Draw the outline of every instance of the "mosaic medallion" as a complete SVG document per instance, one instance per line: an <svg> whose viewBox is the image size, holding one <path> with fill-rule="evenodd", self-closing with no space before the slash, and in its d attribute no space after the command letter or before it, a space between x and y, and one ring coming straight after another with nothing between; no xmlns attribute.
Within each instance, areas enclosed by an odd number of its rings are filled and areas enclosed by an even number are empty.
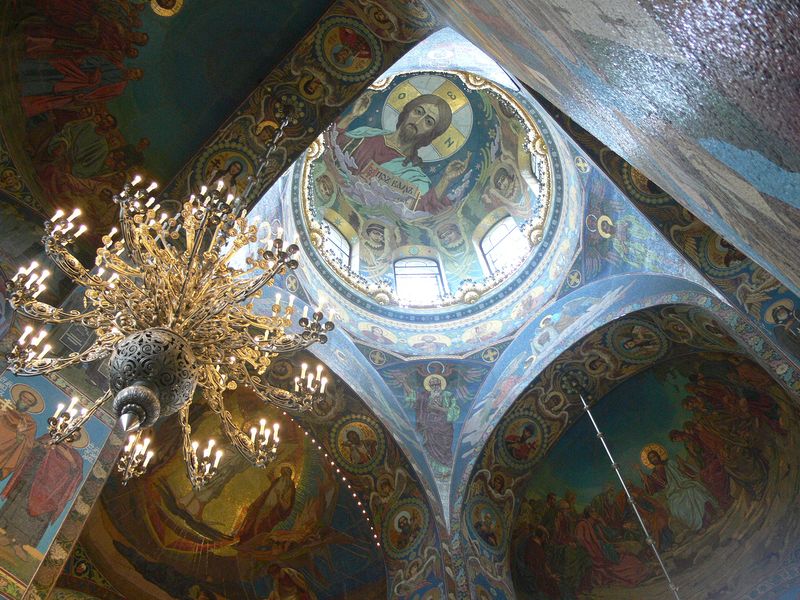
<svg viewBox="0 0 800 600"><path fill-rule="evenodd" d="M248 177L254 175L257 158L246 146L235 144L224 144L207 148L200 158L198 168L195 172L195 184L198 188L203 185L216 186L218 181L223 181L223 193L239 196L243 193L247 185Z"/></svg>
<svg viewBox="0 0 800 600"><path fill-rule="evenodd" d="M729 277L745 271L752 263L746 256L718 234L710 232L710 234L700 238L698 246L698 253L703 270L717 277Z"/></svg>
<svg viewBox="0 0 800 600"><path fill-rule="evenodd" d="M523 409L516 412L503 421L496 439L498 457L501 463L513 470L518 471L528 469L542 456L547 437L548 427L529 409Z"/></svg>
<svg viewBox="0 0 800 600"><path fill-rule="evenodd" d="M482 546L489 551L496 554L502 552L505 546L505 526L502 518L495 505L485 497L479 496L470 500L465 515L467 526L473 538L478 539Z"/></svg>
<svg viewBox="0 0 800 600"><path fill-rule="evenodd" d="M315 41L315 50L318 58L327 71L333 76L345 81L356 82L367 80L374 77L382 63L382 52L380 42L360 21L350 18L337 16L323 20L318 29Z"/></svg>
<svg viewBox="0 0 800 600"><path fill-rule="evenodd" d="M339 463L349 470L355 473L367 473L383 460L386 448L386 441L381 427L376 421L364 415L351 415L338 420L331 431L331 446L334 450Z"/></svg>
<svg viewBox="0 0 800 600"><path fill-rule="evenodd" d="M732 349L737 347L738 345L716 321L702 310L694 309L689 311L688 317L695 331L707 342L714 346L720 346Z"/></svg>
<svg viewBox="0 0 800 600"><path fill-rule="evenodd" d="M649 205L657 206L669 204L674 202L672 198L660 188L640 172L627 163L623 164L622 172L624 191L635 199Z"/></svg>
<svg viewBox="0 0 800 600"><path fill-rule="evenodd" d="M405 499L396 504L392 510L388 512L384 521L382 532L383 545L387 553L393 558L404 558L414 551L421 543L424 538L428 528L428 510L419 499Z"/></svg>
<svg viewBox="0 0 800 600"><path fill-rule="evenodd" d="M626 361L639 364L653 362L665 355L669 347L669 342L662 332L657 329L650 323L635 319L624 319L611 326L606 336L606 342L617 356Z"/></svg>

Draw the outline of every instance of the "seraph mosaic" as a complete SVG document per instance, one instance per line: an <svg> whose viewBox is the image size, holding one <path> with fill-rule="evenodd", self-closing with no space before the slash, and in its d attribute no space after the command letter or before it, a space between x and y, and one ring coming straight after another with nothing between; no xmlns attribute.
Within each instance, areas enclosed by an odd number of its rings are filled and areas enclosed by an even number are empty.
<svg viewBox="0 0 800 600"><path fill-rule="evenodd" d="M737 592L758 580L771 555L780 556L794 540L780 532L798 532L800 518L792 500L799 478L797 458L797 414L785 392L759 367L743 356L708 352L664 361L622 383L598 402L593 411L657 547L684 595L707 590L716 598L738 597ZM585 417L572 426L534 469L515 524L510 562L518 598L573 598L577 597L664 598L671 596L635 516L598 443L590 422ZM643 334L629 336L646 355L658 341ZM735 573L724 567L733 563L739 565Z"/></svg>
<svg viewBox="0 0 800 600"><path fill-rule="evenodd" d="M306 218L319 246L332 226L352 244L358 240L358 255L346 258L322 251L329 264L337 270L356 273L363 287L386 285L389 291L376 297L380 304L390 303L397 285L393 265L401 258L431 258L439 264L443 275L443 295L456 295L461 284L492 279L496 285L503 277L480 249L485 234L505 217L528 236L529 246L540 242L550 206L551 167L547 147L536 125L513 97L499 87L472 73L446 72L412 72L377 81L325 132L310 152L304 171ZM506 270L513 271L529 254L523 250Z"/></svg>

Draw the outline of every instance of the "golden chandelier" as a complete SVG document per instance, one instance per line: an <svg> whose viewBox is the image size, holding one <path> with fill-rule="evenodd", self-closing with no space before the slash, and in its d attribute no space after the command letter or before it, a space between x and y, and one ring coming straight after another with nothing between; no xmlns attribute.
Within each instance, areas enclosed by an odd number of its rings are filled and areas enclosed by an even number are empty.
<svg viewBox="0 0 800 600"><path fill-rule="evenodd" d="M155 182L145 187L138 175L113 199L119 206L119 225L102 238L93 269L87 268L66 248L87 230L76 223L80 209L67 214L60 209L45 225L44 247L47 255L83 292L83 311L58 308L38 300L50 273L35 262L19 271L9 283L10 303L21 314L46 324L78 323L95 331L94 341L87 349L61 357L49 357L52 347L46 340L47 331L27 325L8 358L11 370L18 375L44 375L73 365L109 358L109 389L88 407L80 410L75 398L69 407L60 406L48 422L53 444L76 440L81 426L108 400L125 430L134 432L118 463L124 481L141 474L152 456L148 439L140 439L142 429L177 411L181 419L184 458L191 483L199 488L214 476L221 454L211 439L203 451L191 437L189 406L199 395L219 418L224 437L254 465L263 467L274 458L278 441L278 424L268 427L265 420L248 432L234 423L222 400L225 392L244 384L253 390L266 402L286 410L306 411L326 392L321 366L312 371L304 364L290 391L270 385L265 378L275 357L327 342L327 333L335 328L318 307L309 317L306 307L293 332L294 296L283 303L278 292L267 314L255 314L252 304L266 286L273 286L274 277L297 267L297 244L285 242L281 228L258 241L256 225L248 225L241 199L224 193L224 181L189 197L177 215L162 214L154 196ZM231 266L231 260L244 246L258 242L260 247L242 269ZM259 166L257 178L269 158L269 151ZM255 178L250 179L245 198L255 185Z"/></svg>

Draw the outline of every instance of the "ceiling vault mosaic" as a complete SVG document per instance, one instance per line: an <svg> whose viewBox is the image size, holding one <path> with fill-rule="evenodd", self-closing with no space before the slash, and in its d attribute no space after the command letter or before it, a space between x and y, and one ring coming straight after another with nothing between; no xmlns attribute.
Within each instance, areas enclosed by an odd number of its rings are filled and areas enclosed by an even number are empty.
<svg viewBox="0 0 800 600"><path fill-rule="evenodd" d="M210 0L36 0L0 4L0 596L23 600L312 600L335 599L458 600L795 599L800 591L800 515L795 498L800 481L800 284L798 280L797 115L797 8L784 2L754 2L738 7L622 0L589 7L569 1L317 0L214 2ZM84 266L117 221L114 196L135 173L161 183L154 200L169 219L185 196L215 183L221 195L241 196L254 234L232 253L231 269L246 269L276 235L299 245L299 267L274 275L272 296L254 298L247 308L263 318L288 301L296 316L323 311L337 324L326 342L269 364L268 384L287 390L319 362L330 380L307 412L271 405L244 386L226 388L226 417L257 436L263 420L281 427L273 455L260 470L228 446L207 485L195 489L186 476L180 430L175 421L155 425L155 452L142 476L124 480L115 463L128 442L114 417L100 409L72 442L51 446L48 418L68 405L89 406L109 384L107 360L25 379L12 373L5 358L32 322L11 308L9 279L30 261L46 264L42 223L55 211L78 207L89 231L74 246ZM91 330L76 322L48 328L58 354L79 353L94 343ZM40 299L65 309L83 308L66 278L54 273ZM199 396L185 418L197 440L219 434ZM580 401L583 395L620 471L618 478Z"/></svg>

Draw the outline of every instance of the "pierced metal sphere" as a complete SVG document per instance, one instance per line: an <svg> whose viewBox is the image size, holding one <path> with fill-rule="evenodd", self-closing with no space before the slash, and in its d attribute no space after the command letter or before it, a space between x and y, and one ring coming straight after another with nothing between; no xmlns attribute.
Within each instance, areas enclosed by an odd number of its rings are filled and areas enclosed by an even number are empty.
<svg viewBox="0 0 800 600"><path fill-rule="evenodd" d="M118 417L127 414L134 414L139 424L131 429L151 426L162 416L168 416L178 411L193 395L196 384L196 361L189 344L179 335L164 328L152 328L131 334L116 344L110 359L110 386L115 395L113 407Z"/></svg>

